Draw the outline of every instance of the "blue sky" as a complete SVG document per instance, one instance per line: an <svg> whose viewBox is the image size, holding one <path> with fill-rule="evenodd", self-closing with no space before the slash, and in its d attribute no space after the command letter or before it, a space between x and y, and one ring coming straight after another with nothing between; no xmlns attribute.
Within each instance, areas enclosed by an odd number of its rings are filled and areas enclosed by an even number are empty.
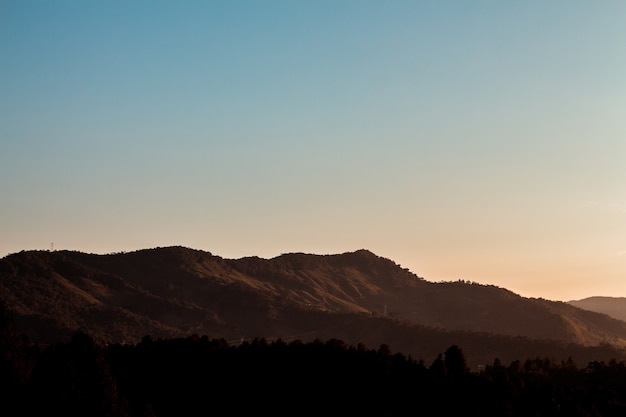
<svg viewBox="0 0 626 417"><path fill-rule="evenodd" d="M4 1L0 5L0 256L26 249L64 248L100 253L180 244L231 258L253 255L270 258L284 252L335 253L367 248L432 281L465 279L509 288L523 295L565 300L594 295L626 296L626 30L626 2L540 1L180 1Z"/></svg>

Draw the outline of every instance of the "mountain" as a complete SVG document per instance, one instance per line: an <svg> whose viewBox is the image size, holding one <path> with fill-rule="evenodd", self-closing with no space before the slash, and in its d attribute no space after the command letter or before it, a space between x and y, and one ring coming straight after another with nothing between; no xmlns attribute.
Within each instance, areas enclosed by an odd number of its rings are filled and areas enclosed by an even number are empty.
<svg viewBox="0 0 626 417"><path fill-rule="evenodd" d="M24 251L0 259L0 299L7 307L24 333L41 344L67 340L77 328L106 343L136 343L146 334L159 339L200 334L235 342L258 337L288 340L305 340L339 338L348 343L387 344L417 356L432 356L463 339L466 353L477 361L488 361L495 354L504 360L550 351L564 356L575 343L580 355L586 355L590 347L597 346L608 355L623 355L618 349L626 345L626 322L560 302L525 298L499 287L465 282L430 282L391 261L364 250L332 255L289 253L270 259L254 257L227 259L202 251L181 247L164 247L117 254L100 255L71 251Z"/></svg>
<svg viewBox="0 0 626 417"><path fill-rule="evenodd" d="M622 297L595 296L579 300L574 300L567 302L569 304L582 309L605 314L619 320L626 321L626 298Z"/></svg>

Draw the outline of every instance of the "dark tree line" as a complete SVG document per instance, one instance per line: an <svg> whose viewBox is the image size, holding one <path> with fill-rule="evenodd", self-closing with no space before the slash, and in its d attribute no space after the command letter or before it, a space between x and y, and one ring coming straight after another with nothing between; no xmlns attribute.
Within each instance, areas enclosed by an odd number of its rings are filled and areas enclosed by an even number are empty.
<svg viewBox="0 0 626 417"><path fill-rule="evenodd" d="M623 361L592 362L580 367L571 359L559 361L541 357L503 364L498 358L480 371L469 370L461 347L453 345L429 363L395 352L386 344L373 349L360 344L353 346L336 339L301 342L268 341L262 338L232 346L224 340L195 335L186 338L154 340L147 336L138 344L99 345L88 334L77 332L69 342L42 347L30 343L7 324L3 315L0 319L0 364L1 414L8 416L126 416L149 417L271 414L275 415L434 416L460 415L507 416L626 416L626 366Z"/></svg>

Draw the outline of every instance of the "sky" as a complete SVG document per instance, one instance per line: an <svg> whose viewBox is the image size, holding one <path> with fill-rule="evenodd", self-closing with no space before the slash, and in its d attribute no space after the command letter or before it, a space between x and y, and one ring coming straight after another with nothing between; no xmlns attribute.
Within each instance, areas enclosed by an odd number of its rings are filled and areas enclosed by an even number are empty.
<svg viewBox="0 0 626 417"><path fill-rule="evenodd" d="M175 245L208 251L224 258L251 256L270 258L289 252L331 254L367 249L431 281L465 280L507 288L523 296L565 301L598 295L626 298L626 1L371 1L365 0L241 1L68 1L0 0L0 256L31 249L71 249L97 254Z"/></svg>

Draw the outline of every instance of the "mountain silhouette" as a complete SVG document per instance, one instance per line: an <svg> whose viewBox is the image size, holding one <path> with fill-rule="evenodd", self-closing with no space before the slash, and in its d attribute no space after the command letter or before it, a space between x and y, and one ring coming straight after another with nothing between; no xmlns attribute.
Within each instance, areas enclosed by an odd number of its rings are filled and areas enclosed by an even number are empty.
<svg viewBox="0 0 626 417"><path fill-rule="evenodd" d="M626 321L626 297L621 297L594 296L578 300L574 300L567 302L572 305L587 310L605 314L619 320Z"/></svg>
<svg viewBox="0 0 626 417"><path fill-rule="evenodd" d="M19 328L34 340L44 344L67 340L75 330L81 330L106 343L135 343L147 334L155 338L183 337L195 333L235 341L261 337L288 340L338 337L350 343L389 344L405 350L432 355L461 338L466 341L465 352L477 361L484 359L480 355L497 355L503 359L520 355L543 354L542 349L564 354L571 344L584 348L619 349L626 344L626 322L561 302L523 297L503 288L466 282L429 282L390 260L365 250L329 255L291 253L268 259L253 257L226 259L204 251L176 246L105 255L69 251L23 251L0 259L0 299L12 313Z"/></svg>

